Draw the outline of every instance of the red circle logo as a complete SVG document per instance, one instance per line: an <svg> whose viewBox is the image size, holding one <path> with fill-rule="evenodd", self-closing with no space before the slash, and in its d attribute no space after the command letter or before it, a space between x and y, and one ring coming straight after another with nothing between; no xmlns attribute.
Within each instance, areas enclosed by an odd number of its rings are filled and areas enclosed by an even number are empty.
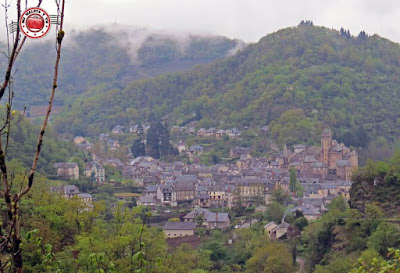
<svg viewBox="0 0 400 273"><path fill-rule="evenodd" d="M38 38L42 37L47 34L50 28L51 23L50 18L46 11L40 8L34 8L27 9L22 15L19 22L19 26L24 35L31 38Z"/></svg>

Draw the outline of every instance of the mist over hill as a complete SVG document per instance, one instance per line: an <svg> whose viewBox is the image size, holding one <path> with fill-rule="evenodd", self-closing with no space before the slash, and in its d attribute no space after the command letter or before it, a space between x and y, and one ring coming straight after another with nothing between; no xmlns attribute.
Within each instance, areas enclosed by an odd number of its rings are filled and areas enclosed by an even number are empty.
<svg viewBox="0 0 400 273"><path fill-rule="evenodd" d="M248 46L234 55L184 73L169 74L133 82L122 90L117 87L91 97L78 99L74 104L69 105L68 109L58 121L57 128L60 132L70 132L77 135L94 135L110 129L117 124L124 125L147 121L150 117L167 119L173 124L181 124L193 118L195 112L200 113L201 122L210 126L252 126L271 125L271 135L275 138L290 143L299 142L299 137L292 137L293 132L311 131L307 137L313 137L316 128L324 126L334 128L335 137L354 146L363 146L356 143L359 136L357 132L364 136L366 131L369 138L383 137L389 141L394 141L399 135L400 71L400 45L376 35L370 36L363 32L355 36L344 30L334 30L303 23L298 26L283 29L262 38L259 42ZM292 124L295 129L285 132Z"/></svg>
<svg viewBox="0 0 400 273"><path fill-rule="evenodd" d="M125 89L126 84L138 79L147 78L162 74L189 70L196 65L208 63L216 59L228 56L244 46L244 42L219 36L205 35L193 35L189 33L170 33L118 25L110 27L101 27L67 33L60 63L59 91L56 97L56 104L63 105L67 102L73 102L76 96L86 92L100 92L115 88ZM47 104L49 90L51 86L52 73L56 52L50 36L38 41L27 40L27 44L19 56L15 69L15 105L19 110L26 106ZM6 63L5 55L0 57L0 67L4 67ZM5 45L0 45L4 49Z"/></svg>

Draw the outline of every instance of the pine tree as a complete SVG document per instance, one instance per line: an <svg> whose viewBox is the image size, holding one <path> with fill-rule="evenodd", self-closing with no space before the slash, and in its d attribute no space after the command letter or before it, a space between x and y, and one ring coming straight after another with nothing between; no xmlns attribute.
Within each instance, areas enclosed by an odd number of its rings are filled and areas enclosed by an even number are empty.
<svg viewBox="0 0 400 273"><path fill-rule="evenodd" d="M132 146L132 148L131 150L134 157L145 156L146 156L145 146L144 142L139 139L138 139L136 140L135 140Z"/></svg>
<svg viewBox="0 0 400 273"><path fill-rule="evenodd" d="M167 124L165 122L164 127L160 122L159 126L160 132L159 131L160 143L160 155L165 157L171 154L172 154L172 147L170 143L170 136Z"/></svg>
<svg viewBox="0 0 400 273"><path fill-rule="evenodd" d="M147 155L154 158L155 159L159 159L160 157L160 149L159 130L159 123L153 123L155 122L151 123L151 124L147 134L147 141L146 145L147 151Z"/></svg>
<svg viewBox="0 0 400 273"><path fill-rule="evenodd" d="M144 130L142 125L141 124L140 122L137 128L137 134L142 142L144 135Z"/></svg>

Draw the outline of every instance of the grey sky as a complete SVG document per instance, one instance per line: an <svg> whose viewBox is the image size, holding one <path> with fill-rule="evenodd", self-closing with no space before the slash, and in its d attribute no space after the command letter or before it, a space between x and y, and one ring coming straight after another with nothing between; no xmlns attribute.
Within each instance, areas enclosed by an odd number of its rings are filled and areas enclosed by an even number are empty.
<svg viewBox="0 0 400 273"><path fill-rule="evenodd" d="M242 39L248 42L255 42L267 34L282 28L296 25L303 19L313 20L315 24L337 29L343 26L350 30L352 34L357 34L360 30L364 30L369 34L376 34L400 43L400 1L396 0L261 0L67 0L66 9L66 22L70 27L79 28L95 25L108 25L115 23L161 30L219 34L234 38ZM54 9L54 0L44 0L43 6L51 14ZM30 0L29 5L33 6L37 1ZM1 18L4 11L0 11ZM12 0L14 5L17 0Z"/></svg>

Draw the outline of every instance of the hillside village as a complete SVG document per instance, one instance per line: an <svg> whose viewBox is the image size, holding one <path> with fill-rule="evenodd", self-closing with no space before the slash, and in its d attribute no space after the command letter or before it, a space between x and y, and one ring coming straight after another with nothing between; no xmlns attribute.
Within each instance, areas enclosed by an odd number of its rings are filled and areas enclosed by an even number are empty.
<svg viewBox="0 0 400 273"><path fill-rule="evenodd" d="M125 162L115 158L100 158L93 154L93 161L85 163L83 174L93 182L100 184L107 183L104 165L111 165L121 173L123 178L133 181L138 189L142 189L140 194L118 193L116 197L123 201L135 200L136 204L148 207L152 209L163 208L193 210L178 221L165 223L164 229L168 237L191 236L197 226L209 229L223 229L230 226L229 214L222 211L238 208L247 208L256 207L262 211L271 201L271 196L275 190L280 189L293 198L297 206L292 208L292 212L301 211L306 219L310 221L317 219L325 212L328 204L339 195L348 201L352 173L358 166L358 155L343 144L333 140L331 129L323 129L321 136L321 146L308 146L297 144L289 148L285 145L281 151L268 158L251 156L249 147L232 147L229 155L237 161L216 164L209 166L194 163L193 158L200 155L204 150L200 145L186 146L182 140L175 145L180 154L189 157L189 162L176 161L169 163L143 155ZM210 129L201 128L197 132L189 127L185 132L202 137L211 137L220 138L226 135L232 138L240 137L241 131L236 128L228 130ZM77 163L56 163L57 176L62 179L79 179L79 171ZM285 235L291 227L282 219L281 223L270 222L264 229L276 239ZM103 132L98 139L113 149L119 148L119 142ZM75 137L74 141L79 148L89 150L94 145L82 137ZM301 192L290 191L290 180L291 172L295 173L296 179L301 186ZM112 130L114 135L124 133L120 125ZM129 129L129 133L135 133L138 128L134 126ZM88 200L92 202L92 196L84 194ZM265 133L269 128L263 127L260 132ZM172 130L183 130L175 126ZM148 131L148 125L143 128Z"/></svg>

